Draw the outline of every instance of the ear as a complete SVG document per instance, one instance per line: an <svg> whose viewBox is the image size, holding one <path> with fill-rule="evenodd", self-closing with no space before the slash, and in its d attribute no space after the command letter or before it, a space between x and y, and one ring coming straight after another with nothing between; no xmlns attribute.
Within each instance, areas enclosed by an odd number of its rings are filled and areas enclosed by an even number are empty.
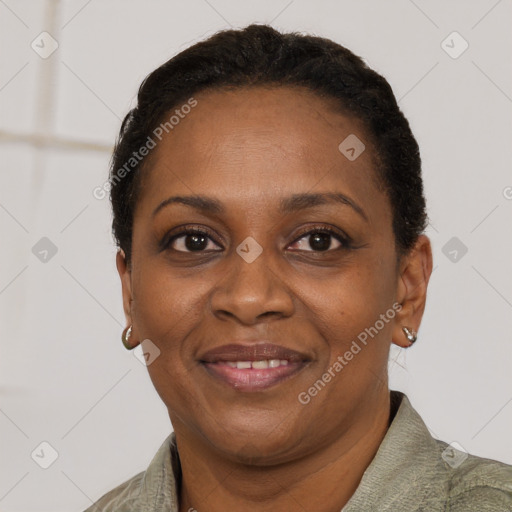
<svg viewBox="0 0 512 512"><path fill-rule="evenodd" d="M124 251L121 249L117 251L116 260L116 265L120 277L122 289L123 308L125 315L127 326L132 326L132 332L130 337L133 348L139 343L134 340L138 339L135 326L133 324L132 306L133 298L131 274L131 269L129 264L127 263Z"/></svg>
<svg viewBox="0 0 512 512"><path fill-rule="evenodd" d="M417 332L419 328L425 307L428 283L432 272L432 252L429 238L425 235L420 235L415 245L408 254L404 256L400 266L397 291L397 301L402 305L402 309L395 315L396 322L393 331L393 343L404 348L411 345L401 328L406 327Z"/></svg>

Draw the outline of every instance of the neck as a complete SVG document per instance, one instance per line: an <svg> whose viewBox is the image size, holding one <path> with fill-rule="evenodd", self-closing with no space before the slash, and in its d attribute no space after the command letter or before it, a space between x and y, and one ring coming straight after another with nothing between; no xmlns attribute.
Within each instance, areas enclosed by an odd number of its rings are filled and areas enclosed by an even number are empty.
<svg viewBox="0 0 512 512"><path fill-rule="evenodd" d="M268 466L253 466L235 462L224 457L201 439L192 435L178 422L175 426L176 437L182 466L182 474L180 494L180 512L195 510L213 512L231 510L283 512L296 509L313 510L320 512L338 512L347 503L359 484L364 472L374 457L386 433L390 419L390 392L386 389L374 406L365 408L366 412L343 431L343 435L315 451L286 463Z"/></svg>

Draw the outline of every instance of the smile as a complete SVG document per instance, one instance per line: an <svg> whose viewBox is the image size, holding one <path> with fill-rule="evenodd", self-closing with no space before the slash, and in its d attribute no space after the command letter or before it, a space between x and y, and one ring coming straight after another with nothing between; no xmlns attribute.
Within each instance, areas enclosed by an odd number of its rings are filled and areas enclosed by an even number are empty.
<svg viewBox="0 0 512 512"><path fill-rule="evenodd" d="M247 361L208 363L203 363L209 374L215 378L240 391L250 392L251 391L259 391L276 385L286 380L297 373L305 367L306 363L291 363L287 361L273 360L268 361L257 361L253 362ZM267 366L263 368L257 367L261 364ZM274 362L274 366L269 365Z"/></svg>
<svg viewBox="0 0 512 512"><path fill-rule="evenodd" d="M208 375L239 391L247 392L264 390L287 380L305 368L310 361L308 357L296 351L268 343L259 343L249 346L237 344L226 345L210 351L202 356L200 362L207 371Z"/></svg>
<svg viewBox="0 0 512 512"><path fill-rule="evenodd" d="M271 359L273 360L249 361L219 361L218 365L219 364L225 364L233 368L244 369L251 369L249 368L259 369L276 368L280 366L287 366L290 362L287 360Z"/></svg>

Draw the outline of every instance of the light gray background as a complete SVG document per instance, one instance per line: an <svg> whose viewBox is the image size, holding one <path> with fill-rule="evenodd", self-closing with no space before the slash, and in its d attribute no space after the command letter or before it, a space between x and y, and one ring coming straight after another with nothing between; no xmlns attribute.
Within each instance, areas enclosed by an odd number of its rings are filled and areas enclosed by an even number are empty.
<svg viewBox="0 0 512 512"><path fill-rule="evenodd" d="M166 411L151 384L145 367L119 342L124 320L111 236L109 203L93 198L92 191L106 180L111 148L123 116L132 104L139 84L146 74L187 46L223 28L244 26L252 22L267 22L280 29L304 31L332 38L360 55L389 80L421 146L435 263L424 320L416 346L410 351L392 350L390 366L392 387L405 391L434 434L448 442L456 441L471 453L512 463L512 350L511 346L512 318L512 184L511 161L512 4L510 0L434 1L220 0L165 1L151 0L0 0L0 227L0 399L0 511L81 511L100 495L145 468L171 428ZM47 469L40 468L30 455L45 440L58 452L58 459ZM455 30L470 44L468 50L454 60L440 45ZM31 47L32 41L42 47L40 32L49 31L60 47L44 60ZM59 251L43 263L31 249L43 237L48 237ZM444 245L455 236L469 249L454 262ZM446 42L458 52L461 41L451 39Z"/></svg>

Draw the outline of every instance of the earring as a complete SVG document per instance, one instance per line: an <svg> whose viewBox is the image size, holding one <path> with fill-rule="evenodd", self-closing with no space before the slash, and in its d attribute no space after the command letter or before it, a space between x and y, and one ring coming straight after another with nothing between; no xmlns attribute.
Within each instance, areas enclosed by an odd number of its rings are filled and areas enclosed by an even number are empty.
<svg viewBox="0 0 512 512"><path fill-rule="evenodd" d="M130 350L134 348L130 345L129 340L130 337L132 332L132 327L130 324L130 326L124 329L122 335L122 342L126 349Z"/></svg>
<svg viewBox="0 0 512 512"><path fill-rule="evenodd" d="M407 327L403 327L402 329L404 333L411 345L414 344L417 339L417 332Z"/></svg>

